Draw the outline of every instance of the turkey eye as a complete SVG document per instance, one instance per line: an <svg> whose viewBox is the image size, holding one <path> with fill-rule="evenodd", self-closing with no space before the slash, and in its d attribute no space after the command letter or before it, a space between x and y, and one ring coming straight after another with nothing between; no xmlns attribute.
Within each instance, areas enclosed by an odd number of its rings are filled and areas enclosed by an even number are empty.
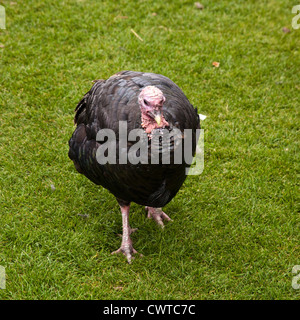
<svg viewBox="0 0 300 320"><path fill-rule="evenodd" d="M149 105L147 101L144 99L145 106L146 104L148 106Z"/></svg>

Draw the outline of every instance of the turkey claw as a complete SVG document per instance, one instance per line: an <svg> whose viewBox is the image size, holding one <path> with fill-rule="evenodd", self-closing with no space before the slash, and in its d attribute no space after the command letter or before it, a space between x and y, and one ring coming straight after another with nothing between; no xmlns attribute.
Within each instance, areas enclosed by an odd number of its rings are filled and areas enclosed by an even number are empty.
<svg viewBox="0 0 300 320"><path fill-rule="evenodd" d="M169 221L173 221L167 214L163 212L161 208L147 207L146 205L145 209L148 213L147 217L150 219L152 218L155 222L163 228L164 228L164 225L163 220Z"/></svg>
<svg viewBox="0 0 300 320"><path fill-rule="evenodd" d="M123 253L127 259L128 263L131 264L132 259L136 258L131 255L135 254L139 254L138 253L132 246L132 245L128 247L129 246L125 246L121 245L121 247L117 250L111 253L112 254L114 254ZM144 255L140 254L141 257Z"/></svg>

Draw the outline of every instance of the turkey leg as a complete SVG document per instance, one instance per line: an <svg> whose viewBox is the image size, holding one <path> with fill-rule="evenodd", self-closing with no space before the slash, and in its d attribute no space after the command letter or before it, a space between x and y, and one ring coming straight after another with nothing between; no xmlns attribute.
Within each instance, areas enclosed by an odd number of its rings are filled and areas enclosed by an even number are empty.
<svg viewBox="0 0 300 320"><path fill-rule="evenodd" d="M123 227L122 240L121 247L117 250L111 253L114 254L122 252L126 257L129 264L130 262L131 264L132 257L133 259L132 254L136 254L138 252L133 248L132 243L130 236L131 233L137 230L138 229L131 229L130 225L129 224L129 215L130 203L126 203L126 204L122 201L118 200L120 207L122 215L122 223Z"/></svg>

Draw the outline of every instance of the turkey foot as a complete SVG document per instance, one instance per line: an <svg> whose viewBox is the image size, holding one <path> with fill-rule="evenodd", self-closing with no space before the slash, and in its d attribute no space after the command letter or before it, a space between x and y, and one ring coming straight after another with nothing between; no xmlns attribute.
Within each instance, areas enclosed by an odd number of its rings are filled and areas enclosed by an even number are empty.
<svg viewBox="0 0 300 320"><path fill-rule="evenodd" d="M131 262L134 257L131 255L138 253L133 247L132 245L132 241L130 237L131 233L137 230L138 229L132 229L129 224L129 211L130 205L124 205L119 202L122 215L122 221L123 227L122 240L121 247L117 250L111 253L114 254L118 253L122 253L126 256L128 263L132 263Z"/></svg>
<svg viewBox="0 0 300 320"><path fill-rule="evenodd" d="M164 227L164 225L163 220L172 221L173 221L167 214L163 212L161 208L147 207L146 205L145 209L148 213L147 217L150 219L151 218L156 221L158 225L160 225L163 229Z"/></svg>
<svg viewBox="0 0 300 320"><path fill-rule="evenodd" d="M133 248L132 243L130 238L130 241L127 243L122 241L121 247L117 250L111 253L112 254L123 253L127 259L127 260L130 265L131 262L133 258L134 260L133 254L137 254L138 252Z"/></svg>

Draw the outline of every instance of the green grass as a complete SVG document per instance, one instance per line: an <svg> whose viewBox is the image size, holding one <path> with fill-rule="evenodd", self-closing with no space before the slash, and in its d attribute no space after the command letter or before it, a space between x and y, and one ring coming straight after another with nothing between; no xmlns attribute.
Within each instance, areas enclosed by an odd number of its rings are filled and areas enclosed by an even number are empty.
<svg viewBox="0 0 300 320"><path fill-rule="evenodd" d="M292 8L297 3L291 0L249 1L203 1L204 10L196 10L193 1L144 1L48 0L0 1L6 9L6 29L0 32L0 88L0 264L6 268L6 290L0 290L0 299L299 299L300 291L292 288L292 267L300 263L299 232L299 194L297 184L299 169L300 30L291 29ZM205 131L205 170L200 176L189 176L178 194L165 209L173 220L163 231L146 218L143 207L132 204L130 224L139 229L132 237L135 247L144 257L135 259L130 266L124 256L109 254L120 246L121 214L113 196L77 173L68 156L68 141L73 131L73 110L94 79L105 78L120 70L137 70L164 74L178 84L201 113L208 116L201 126ZM144 41L140 41L129 29L134 29ZM219 69L212 66L213 60L221 63ZM282 32L284 26L291 28L290 34ZM88 214L88 218L77 215Z"/></svg>

